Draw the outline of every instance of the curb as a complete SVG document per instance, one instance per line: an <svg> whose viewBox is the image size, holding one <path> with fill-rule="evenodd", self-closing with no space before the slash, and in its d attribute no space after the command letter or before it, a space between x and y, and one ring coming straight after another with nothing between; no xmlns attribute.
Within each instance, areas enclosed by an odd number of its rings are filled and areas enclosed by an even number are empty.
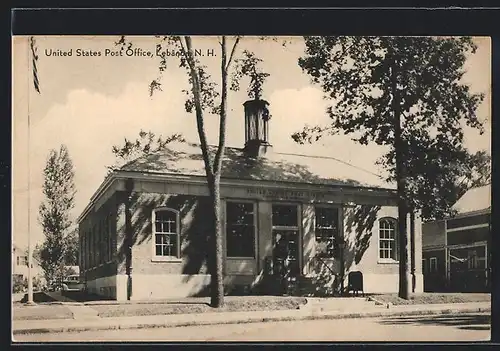
<svg viewBox="0 0 500 351"><path fill-rule="evenodd" d="M214 325L237 324L251 323L272 322L299 320L346 319L363 318L386 317L429 315L464 314L468 313L491 312L491 308L472 308L456 309L452 308L437 310L392 311L388 310L380 311L349 313L345 313L317 314L313 313L300 316L266 317L258 317L221 321L200 321L141 323L143 324L123 324L117 323L108 325L96 326L55 327L49 328L37 328L13 330L13 335L52 333L110 330L145 329L183 327L205 325Z"/></svg>
<svg viewBox="0 0 500 351"><path fill-rule="evenodd" d="M369 296L368 298L367 296L367 301L372 302L377 306L386 306L388 308L393 306L393 304L389 302L384 302L380 301L377 299L371 296Z"/></svg>

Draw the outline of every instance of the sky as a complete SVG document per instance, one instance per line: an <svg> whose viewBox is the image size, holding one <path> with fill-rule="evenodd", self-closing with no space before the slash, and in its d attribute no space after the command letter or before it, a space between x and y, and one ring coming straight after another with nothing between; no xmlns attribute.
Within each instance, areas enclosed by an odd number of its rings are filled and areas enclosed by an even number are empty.
<svg viewBox="0 0 500 351"><path fill-rule="evenodd" d="M117 36L50 36L36 38L39 58L37 65L41 94L33 89L27 37L13 37L13 139L13 238L17 245L27 246L29 231L34 243L43 240L42 229L38 222L38 208L42 200L43 169L50 150L65 144L74 163L76 194L72 218L76 220L104 178L107 165L113 164L112 146L122 143L124 138L134 139L142 128L165 136L181 132L188 141L198 142L195 116L184 111L185 94L181 90L189 88L186 72L180 68L175 57L170 57L162 81L163 90L149 97L148 84L158 77L159 58L155 56L155 45L158 40L153 37L128 37L137 52L151 52L152 56L110 56L116 49ZM294 37L286 47L271 40L262 41L255 38L244 38L238 48L252 50L263 60L262 67L270 75L265 84L263 96L270 104L270 141L275 151L332 156L374 172L382 173L374 163L386 149L373 145L365 146L354 143L349 136L339 135L328 137L312 145L297 145L290 137L292 133L300 130L306 125L326 124L329 120L325 112L327 104L319 86L313 85L297 64L297 59L304 54L304 43L300 37ZM465 80L473 92L484 92L486 97L478 112L480 118L486 122L486 133L481 136L474 130L466 129L466 145L471 151L490 150L491 43L488 37L475 38L479 50L467 60ZM244 147L244 123L243 103L247 100L245 80L240 92L231 92L228 103L227 146ZM220 51L217 37L195 37L194 47L204 53ZM213 115L206 115L208 142L216 145L218 137L218 117ZM199 60L207 66L214 80L218 80L220 57L206 55ZM101 52L101 56L77 56L78 52ZM53 54L72 50L72 56L62 56Z"/></svg>

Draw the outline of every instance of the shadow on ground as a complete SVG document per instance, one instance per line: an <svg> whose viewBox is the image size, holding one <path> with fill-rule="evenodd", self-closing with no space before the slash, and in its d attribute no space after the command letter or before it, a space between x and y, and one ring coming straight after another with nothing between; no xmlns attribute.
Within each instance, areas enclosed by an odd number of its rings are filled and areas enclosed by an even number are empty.
<svg viewBox="0 0 500 351"><path fill-rule="evenodd" d="M112 301L112 299L95 294L88 293L81 291L67 291L65 292L61 292L61 295L70 299L77 302L82 302L101 301Z"/></svg>
<svg viewBox="0 0 500 351"><path fill-rule="evenodd" d="M425 325L448 326L457 327L455 328L470 330L487 330L491 329L491 315L478 313L477 314L457 315L417 316L395 317L386 318L381 321L380 324L389 325Z"/></svg>
<svg viewBox="0 0 500 351"><path fill-rule="evenodd" d="M33 302L38 303L45 303L50 302L54 302L57 301L43 292L34 292L33 295ZM25 294L23 298L19 301L22 303L26 303L28 300L28 294Z"/></svg>

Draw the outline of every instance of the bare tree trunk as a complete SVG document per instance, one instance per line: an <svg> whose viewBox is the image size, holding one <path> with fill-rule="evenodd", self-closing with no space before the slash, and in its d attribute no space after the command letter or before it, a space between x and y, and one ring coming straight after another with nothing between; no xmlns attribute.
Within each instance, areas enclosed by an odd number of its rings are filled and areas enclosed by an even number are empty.
<svg viewBox="0 0 500 351"><path fill-rule="evenodd" d="M214 255L210 266L211 272L211 306L218 308L224 306L223 261L222 228L220 190L220 179L225 146L226 123L227 111L227 85L228 71L239 40L238 37L234 44L229 58L227 57L226 40L225 36L222 37L221 43L221 68L222 84L221 105L218 147L212 164L209 154L204 125L203 112L201 106L201 87L193 58L194 56L192 46L191 38L187 35L185 38L186 46L183 50L190 68L190 72L193 82L193 92L195 104L198 130L205 167L210 196L213 212L213 231L210 242L212 250L208 251Z"/></svg>
<svg viewBox="0 0 500 351"><path fill-rule="evenodd" d="M214 254L211 267L211 306L215 308L219 308L224 306L224 287L223 282L224 278L223 271L223 256L221 211L220 188L220 175L216 175L214 178L209 180L211 189L210 194L213 212L213 223L214 233L210 241Z"/></svg>
<svg viewBox="0 0 500 351"><path fill-rule="evenodd" d="M397 85L397 54L394 54L394 58L391 75L392 81L392 108L394 115L394 141L396 174L398 201L398 224L399 246L399 297L405 299L409 299L409 275L408 258L407 215L407 206L405 196L405 172L403 151L404 147L402 139L401 120L401 109L399 95Z"/></svg>

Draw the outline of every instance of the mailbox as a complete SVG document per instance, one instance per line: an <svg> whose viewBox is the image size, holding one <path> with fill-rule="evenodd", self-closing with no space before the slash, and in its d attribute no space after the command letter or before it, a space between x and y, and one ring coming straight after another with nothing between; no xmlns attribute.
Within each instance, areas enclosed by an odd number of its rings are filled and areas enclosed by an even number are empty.
<svg viewBox="0 0 500 351"><path fill-rule="evenodd" d="M358 296L359 292L363 292L362 293L364 297L363 280L363 276L362 272L358 271L354 271L349 273L348 278L348 292L352 291L354 295Z"/></svg>

